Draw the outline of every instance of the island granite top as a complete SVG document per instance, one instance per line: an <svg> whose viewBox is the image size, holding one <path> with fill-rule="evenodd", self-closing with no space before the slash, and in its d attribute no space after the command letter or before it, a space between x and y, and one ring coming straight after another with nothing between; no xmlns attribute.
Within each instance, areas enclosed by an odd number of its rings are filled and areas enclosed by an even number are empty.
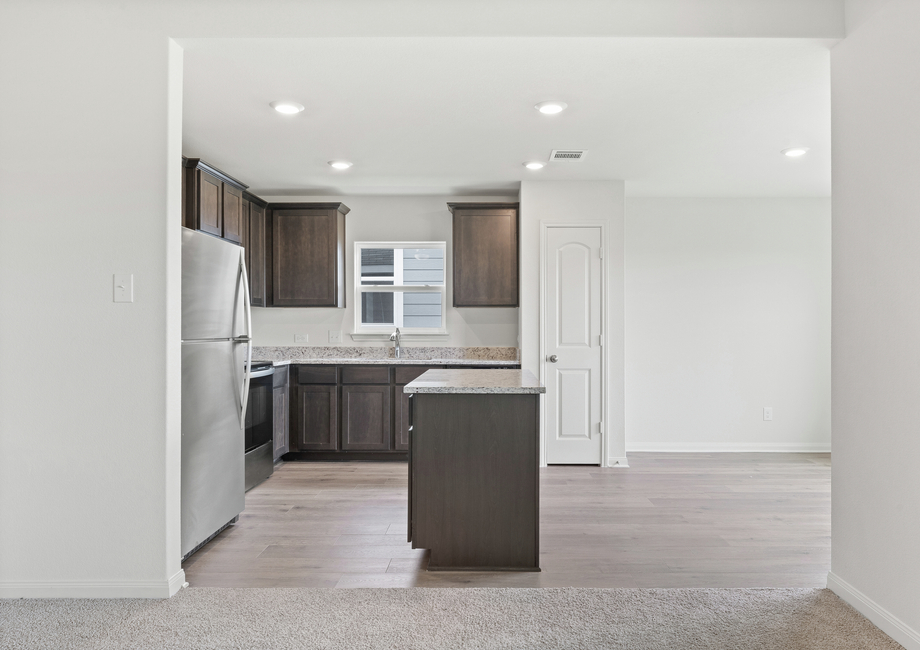
<svg viewBox="0 0 920 650"><path fill-rule="evenodd" d="M536 394L545 393L546 389L529 370L509 369L455 369L447 370L437 369L427 371L404 387L404 393L474 394Z"/></svg>

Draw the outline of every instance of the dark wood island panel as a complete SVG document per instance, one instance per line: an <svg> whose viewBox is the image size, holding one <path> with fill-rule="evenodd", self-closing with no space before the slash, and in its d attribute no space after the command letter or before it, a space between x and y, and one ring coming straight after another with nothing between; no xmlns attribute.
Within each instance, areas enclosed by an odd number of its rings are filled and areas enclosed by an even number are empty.
<svg viewBox="0 0 920 650"><path fill-rule="evenodd" d="M539 571L539 394L455 394L417 393L412 398L412 428L410 432L410 514L409 531L412 547L430 549L429 570L500 570Z"/></svg>

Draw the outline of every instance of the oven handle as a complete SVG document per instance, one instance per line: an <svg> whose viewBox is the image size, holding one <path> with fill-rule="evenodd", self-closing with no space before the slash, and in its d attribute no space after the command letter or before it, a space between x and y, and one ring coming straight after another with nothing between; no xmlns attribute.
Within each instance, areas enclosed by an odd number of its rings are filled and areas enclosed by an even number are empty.
<svg viewBox="0 0 920 650"><path fill-rule="evenodd" d="M255 379L267 376L274 374L275 368L269 368L267 369L252 372L251 371L249 375L251 379Z"/></svg>

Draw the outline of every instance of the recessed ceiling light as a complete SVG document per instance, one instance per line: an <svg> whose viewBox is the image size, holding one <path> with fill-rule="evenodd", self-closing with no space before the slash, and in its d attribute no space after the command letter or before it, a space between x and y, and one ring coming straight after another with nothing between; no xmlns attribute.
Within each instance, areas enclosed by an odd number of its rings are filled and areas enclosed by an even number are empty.
<svg viewBox="0 0 920 650"><path fill-rule="evenodd" d="M782 150L781 154L782 153L788 157L799 157L804 155L810 150L806 147L793 147Z"/></svg>
<svg viewBox="0 0 920 650"><path fill-rule="evenodd" d="M567 106L566 102L556 101L545 101L535 105L535 108L544 114L556 114L564 110Z"/></svg>
<svg viewBox="0 0 920 650"><path fill-rule="evenodd" d="M329 161L328 164L334 168L340 170L348 169L354 164L348 161L340 160L336 160L334 161Z"/></svg>
<svg viewBox="0 0 920 650"><path fill-rule="evenodd" d="M534 170L542 169L546 165L541 162L532 161L534 162L528 162L524 163L524 166L529 169Z"/></svg>
<svg viewBox="0 0 920 650"><path fill-rule="evenodd" d="M280 113L287 114L295 114L304 110L304 106L298 103L287 101L275 101L270 104L270 106Z"/></svg>

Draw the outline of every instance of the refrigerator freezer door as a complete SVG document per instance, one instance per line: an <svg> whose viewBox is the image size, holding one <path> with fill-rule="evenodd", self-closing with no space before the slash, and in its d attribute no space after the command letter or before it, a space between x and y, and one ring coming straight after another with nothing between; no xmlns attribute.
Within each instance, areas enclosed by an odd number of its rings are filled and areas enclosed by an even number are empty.
<svg viewBox="0 0 920 650"><path fill-rule="evenodd" d="M183 557L240 513L244 507L244 431L241 427L238 407L241 387L241 378L247 342L218 342L195 342L182 344L182 410L181 549Z"/></svg>
<svg viewBox="0 0 920 650"><path fill-rule="evenodd" d="M241 262L243 254L243 248L209 235L182 228L182 340L229 339L249 334L246 322L245 288L242 283Z"/></svg>

